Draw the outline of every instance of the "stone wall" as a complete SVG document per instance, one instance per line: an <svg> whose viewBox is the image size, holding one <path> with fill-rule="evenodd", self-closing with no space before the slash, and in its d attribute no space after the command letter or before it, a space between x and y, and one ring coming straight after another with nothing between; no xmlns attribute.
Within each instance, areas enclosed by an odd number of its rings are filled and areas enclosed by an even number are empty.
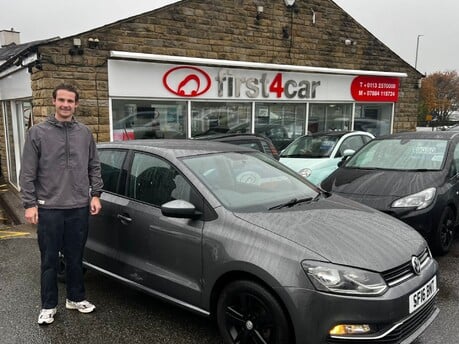
<svg viewBox="0 0 459 344"><path fill-rule="evenodd" d="M1 141L0 148L0 174L1 174L0 178L2 178L6 181L8 175L7 170L7 162L6 158L7 156L6 151L6 147L5 128L4 121L3 108L0 102L0 143Z"/></svg>
<svg viewBox="0 0 459 344"><path fill-rule="evenodd" d="M98 141L109 141L109 115L107 71L107 59L111 50L255 62L349 69L408 73L408 77L401 80L399 101L395 110L394 131L415 130L419 91L416 86L421 75L330 0L309 0L297 1L297 10L288 9L282 0L184 0L177 3L68 38L44 45L39 48L43 70L33 69L32 78L34 117L36 124L53 111L51 93L54 86L61 82L68 82L76 85L81 91L81 101L77 115L80 120L92 128ZM81 38L84 53L80 55L69 55L74 37ZM89 38L99 38L100 44L97 49L90 49L87 44ZM257 3L263 5L264 10L260 20L256 20ZM348 38L356 44L343 44Z"/></svg>

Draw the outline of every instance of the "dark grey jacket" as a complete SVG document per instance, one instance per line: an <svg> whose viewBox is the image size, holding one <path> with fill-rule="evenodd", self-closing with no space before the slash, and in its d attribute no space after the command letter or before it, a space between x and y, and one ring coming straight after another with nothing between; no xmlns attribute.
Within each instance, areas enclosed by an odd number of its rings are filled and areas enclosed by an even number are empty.
<svg viewBox="0 0 459 344"><path fill-rule="evenodd" d="M94 139L89 128L73 119L69 122L59 122L51 115L47 120L32 127L27 133L23 152L20 176L21 197L25 208L36 206L53 209L70 209L88 206L90 201L90 194L96 195L100 193L103 186L100 164Z"/></svg>

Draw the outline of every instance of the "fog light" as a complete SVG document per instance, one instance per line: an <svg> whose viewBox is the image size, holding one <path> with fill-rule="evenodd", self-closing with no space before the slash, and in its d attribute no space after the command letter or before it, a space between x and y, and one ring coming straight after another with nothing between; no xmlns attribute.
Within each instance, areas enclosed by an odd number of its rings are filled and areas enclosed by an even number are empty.
<svg viewBox="0 0 459 344"><path fill-rule="evenodd" d="M368 324L339 324L332 328L329 332L329 334L333 336L340 335L353 335L366 334L372 331Z"/></svg>

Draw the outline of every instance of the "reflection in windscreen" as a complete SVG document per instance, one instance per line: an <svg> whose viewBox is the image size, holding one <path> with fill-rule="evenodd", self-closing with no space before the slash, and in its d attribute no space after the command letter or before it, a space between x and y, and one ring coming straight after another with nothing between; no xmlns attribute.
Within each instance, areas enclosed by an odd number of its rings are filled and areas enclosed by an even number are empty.
<svg viewBox="0 0 459 344"><path fill-rule="evenodd" d="M317 192L313 189L299 176L292 172L286 170L284 166L260 153L251 154L231 153L210 154L202 156L186 158L184 162L192 171L210 190L226 208L235 211L261 211L283 202L296 198L316 197Z"/></svg>
<svg viewBox="0 0 459 344"><path fill-rule="evenodd" d="M324 136L305 136L301 137L296 140L288 147L282 152L281 157L291 157L314 158L325 158L330 156L339 138L338 136L322 135Z"/></svg>
<svg viewBox="0 0 459 344"><path fill-rule="evenodd" d="M374 168L404 170L440 170L446 154L447 140L410 139L412 140L389 139L372 141L354 156L346 163L346 167L365 168Z"/></svg>

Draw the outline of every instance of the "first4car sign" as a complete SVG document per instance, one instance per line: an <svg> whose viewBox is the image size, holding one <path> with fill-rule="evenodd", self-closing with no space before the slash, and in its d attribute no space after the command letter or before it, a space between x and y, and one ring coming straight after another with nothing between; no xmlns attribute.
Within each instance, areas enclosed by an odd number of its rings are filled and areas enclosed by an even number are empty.
<svg viewBox="0 0 459 344"><path fill-rule="evenodd" d="M179 65L137 61L109 60L109 90L110 96L123 96L173 98L195 98L214 100L270 100L309 101L307 100L334 102L339 101L382 101L395 102L398 97L398 78L298 72L207 66Z"/></svg>

